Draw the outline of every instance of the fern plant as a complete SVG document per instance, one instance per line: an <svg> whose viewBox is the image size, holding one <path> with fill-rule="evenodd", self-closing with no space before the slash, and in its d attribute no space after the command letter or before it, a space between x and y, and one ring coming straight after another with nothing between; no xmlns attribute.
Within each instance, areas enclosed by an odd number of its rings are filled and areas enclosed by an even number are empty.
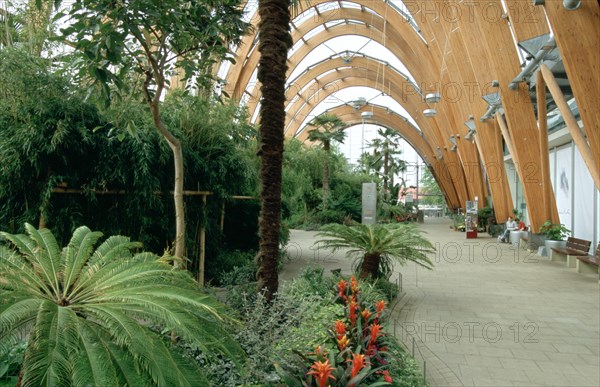
<svg viewBox="0 0 600 387"><path fill-rule="evenodd" d="M336 224L330 224L322 227L321 231L317 234L317 238L322 238L315 243L316 248L326 248L335 251L342 249L350 249L345 253L349 257L354 258L353 269L361 278L389 278L393 271L395 262L404 265L408 260L428 269L432 269L433 265L427 255L436 251L430 242L421 235L423 231L411 225L401 224L382 224L347 226Z"/></svg>
<svg viewBox="0 0 600 387"><path fill-rule="evenodd" d="M220 353L239 362L243 353L237 344L222 328L226 314L213 297L199 292L196 283L186 271L176 270L164 260L149 252L133 253L141 245L121 236L112 236L94 249L103 234L84 227L76 228L68 245L61 250L53 234L47 229L38 230L26 223L27 235L2 233L12 248L0 245L0 358L25 334L29 337L19 377L20 386L54 385L59 386L196 386L209 384L199 368L169 348L168 331L192 343L207 354Z"/></svg>

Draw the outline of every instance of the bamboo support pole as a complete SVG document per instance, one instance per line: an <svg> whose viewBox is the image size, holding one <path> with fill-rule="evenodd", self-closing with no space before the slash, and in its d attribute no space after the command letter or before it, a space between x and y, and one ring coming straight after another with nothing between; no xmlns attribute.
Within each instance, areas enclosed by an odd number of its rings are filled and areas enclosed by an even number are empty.
<svg viewBox="0 0 600 387"><path fill-rule="evenodd" d="M206 247L205 249L206 241L206 231L204 223L204 216L203 221L200 230L200 242L199 240L200 246L199 264L198 277L198 282L201 287L204 287L205 281L205 259ZM205 194L202 198L202 211L205 212L206 210L206 200L207 196Z"/></svg>

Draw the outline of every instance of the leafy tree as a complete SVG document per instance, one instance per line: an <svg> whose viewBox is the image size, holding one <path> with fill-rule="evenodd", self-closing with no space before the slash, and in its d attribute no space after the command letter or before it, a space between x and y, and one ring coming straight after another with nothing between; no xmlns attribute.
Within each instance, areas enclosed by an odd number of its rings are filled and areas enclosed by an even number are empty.
<svg viewBox="0 0 600 387"><path fill-rule="evenodd" d="M343 143L345 137L345 133L342 128L345 123L334 114L325 113L320 115L309 122L308 125L315 128L308 131L308 141L318 142L322 144L324 152L322 181L323 209L327 211L327 207L330 193L329 180L330 182L330 163L329 161L331 149L331 142L336 141Z"/></svg>
<svg viewBox="0 0 600 387"><path fill-rule="evenodd" d="M370 147L373 148L373 157L366 158L366 162L370 162L370 166L380 173L383 180L383 190L386 200L390 199L391 192L394 185L394 176L400 172L404 171L406 167L405 162L398 157L401 153L399 141L402 136L395 130L387 128L378 130L378 137L370 143Z"/></svg>
<svg viewBox="0 0 600 387"><path fill-rule="evenodd" d="M260 181L261 213L259 225L260 242L258 255L259 269L258 273L259 289L264 290L267 300L272 300L278 289L278 279L277 264L279 256L279 233L281 225L281 191L284 129L285 123L285 87L287 76L287 54L293 43L290 34L290 0L259 0L258 9L260 20L258 28L260 58L258 68L258 79L261 83L262 102L260 112L260 127L259 131L260 141L258 154L261 158L260 171Z"/></svg>
<svg viewBox="0 0 600 387"><path fill-rule="evenodd" d="M168 84L168 77L181 69L185 79L195 79L197 87L207 87L212 65L227 55L229 43L237 41L246 28L241 19L242 10L237 0L220 1L210 0L196 0L183 3L176 0L115 2L111 0L82 0L72 4L69 9L69 25L62 30L62 38L69 42L80 56L80 73L89 75L101 85L104 94L108 99L115 89L126 92L129 84L126 80L132 78L141 80L139 87L150 109L156 130L162 135L173 153L174 173L174 199L176 227L174 255L183 258L185 251L185 215L183 195L184 179L184 166L181 140L165 125L161 112L161 100Z"/></svg>
<svg viewBox="0 0 600 387"><path fill-rule="evenodd" d="M48 219L52 190L58 182L73 179L89 181L91 171L84 163L72 161L97 158L97 149L93 143L93 128L101 127L103 122L96 107L84 102L72 93L66 80L50 71L48 61L33 55L20 48L7 48L0 51L0 145L0 215L0 226L14 230L26 221L38 223L43 226Z"/></svg>
<svg viewBox="0 0 600 387"><path fill-rule="evenodd" d="M222 309L212 296L199 293L195 282L188 272L174 269L165 260L150 253L131 253L141 245L121 236L112 236L94 249L103 234L84 227L76 228L68 245L61 250L52 233L46 229L37 230L27 223L26 228L28 235L1 233L14 248L0 247L0 295L3 301L0 305L0 355L7 353L25 332L29 336L18 384L25 386L53 385L60 386L114 386L118 385L195 386L208 384L199 368L168 347L168 340L159 333L161 329L174 332L209 354L219 353L234 359L241 359L241 349L222 328L223 320L227 318Z"/></svg>
<svg viewBox="0 0 600 387"><path fill-rule="evenodd" d="M323 227L317 235L320 239L314 244L319 248L327 248L336 251L342 249L349 249L345 255L355 258L353 265L354 270L359 274L360 278L389 278L393 271L393 262L403 265L408 261L412 261L428 269L432 269L433 264L426 254L436 252L430 242L421 235L423 231L411 225L399 224L384 224L345 226L337 224L330 224Z"/></svg>
<svg viewBox="0 0 600 387"><path fill-rule="evenodd" d="M425 204L441 205L443 200L443 196L442 192L433 175L428 168L424 168L420 183L421 183L420 190L425 196L421 203Z"/></svg>
<svg viewBox="0 0 600 387"><path fill-rule="evenodd" d="M48 40L51 23L52 2L44 2L33 0L12 2L10 1L0 3L0 48L13 47L18 47L25 50L34 56L40 56Z"/></svg>

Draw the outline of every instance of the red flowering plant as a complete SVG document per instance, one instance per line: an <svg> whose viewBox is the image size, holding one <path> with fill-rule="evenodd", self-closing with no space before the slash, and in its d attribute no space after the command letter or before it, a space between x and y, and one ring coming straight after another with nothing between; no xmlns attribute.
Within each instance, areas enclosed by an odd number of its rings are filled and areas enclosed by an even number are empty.
<svg viewBox="0 0 600 387"><path fill-rule="evenodd" d="M386 336L382 324L385 317L385 301L380 301L370 305L361 302L359 282L352 276L349 282L341 279L336 286L336 301L344 305L344 317L332 322L329 334L330 340L323 346L317 347L315 351L307 354L296 352L299 362L294 366L286 366L278 365L278 372L285 384L289 386L343 387L351 387L392 384L392 379L388 371L389 365L387 359Z"/></svg>

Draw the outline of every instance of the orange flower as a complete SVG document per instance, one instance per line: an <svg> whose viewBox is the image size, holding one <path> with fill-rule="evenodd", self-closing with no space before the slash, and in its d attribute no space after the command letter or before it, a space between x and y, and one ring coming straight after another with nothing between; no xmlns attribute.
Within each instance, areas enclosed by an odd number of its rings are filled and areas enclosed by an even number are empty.
<svg viewBox="0 0 600 387"><path fill-rule="evenodd" d="M365 364L365 355L363 354L352 354L352 361L351 378L353 378L358 375L359 372L364 368ZM352 384L351 387L353 386Z"/></svg>
<svg viewBox="0 0 600 387"><path fill-rule="evenodd" d="M344 322L340 320L336 320L338 321L335 321L335 330L337 337L338 340L346 334L346 328Z"/></svg>
<svg viewBox="0 0 600 387"><path fill-rule="evenodd" d="M371 327L371 337L369 342L369 346L374 344L377 340L378 336L379 337L382 326L378 324L372 324Z"/></svg>
<svg viewBox="0 0 600 387"><path fill-rule="evenodd" d="M352 276L351 279L351 289L354 295L358 294L359 286L358 282L354 276Z"/></svg>
<svg viewBox="0 0 600 387"><path fill-rule="evenodd" d="M345 280L341 279L340 280L338 284L338 296L344 299L346 299L345 291L347 286L347 282Z"/></svg>
<svg viewBox="0 0 600 387"><path fill-rule="evenodd" d="M349 316L351 324L351 327L354 327L356 325L356 321L358 308L358 304L353 300L348 304L349 312Z"/></svg>
<svg viewBox="0 0 600 387"><path fill-rule="evenodd" d="M334 369L329 362L329 358L326 361L322 362L317 361L312 365L310 370L306 375L313 375L318 383L319 387L326 387L326 382L327 384L328 379L336 379L331 373Z"/></svg>
<svg viewBox="0 0 600 387"><path fill-rule="evenodd" d="M375 303L376 310L376 314L375 319L377 320L380 316L385 307L385 302L386 301L382 300Z"/></svg>
<svg viewBox="0 0 600 387"><path fill-rule="evenodd" d="M370 318L372 314L368 309L364 309L361 313L362 316L365 321L366 322L367 322L369 318Z"/></svg>
<svg viewBox="0 0 600 387"><path fill-rule="evenodd" d="M339 350L341 351L345 349L348 345L349 344L349 340L347 336L345 335L342 336L342 337L337 340Z"/></svg>

